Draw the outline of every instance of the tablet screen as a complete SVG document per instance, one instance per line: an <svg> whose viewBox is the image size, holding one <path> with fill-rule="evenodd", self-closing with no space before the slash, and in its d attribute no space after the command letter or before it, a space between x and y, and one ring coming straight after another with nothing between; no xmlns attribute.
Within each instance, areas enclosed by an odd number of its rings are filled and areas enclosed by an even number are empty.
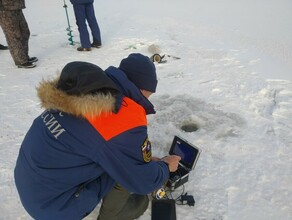
<svg viewBox="0 0 292 220"><path fill-rule="evenodd" d="M169 153L171 155L177 155L181 157L181 159L180 163L182 164L189 169L193 169L198 158L200 153L200 151L196 146L192 145L184 140L177 136L175 136Z"/></svg>

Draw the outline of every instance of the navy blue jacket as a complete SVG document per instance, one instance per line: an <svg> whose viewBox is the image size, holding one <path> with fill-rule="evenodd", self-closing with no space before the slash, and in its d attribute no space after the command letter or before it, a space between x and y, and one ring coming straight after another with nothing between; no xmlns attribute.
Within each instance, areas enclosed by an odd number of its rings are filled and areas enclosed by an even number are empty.
<svg viewBox="0 0 292 220"><path fill-rule="evenodd" d="M22 204L29 214L35 219L48 220L81 219L93 210L103 197L118 183L131 192L139 194L147 194L162 186L169 177L168 165L161 161L151 161L151 147L147 134L146 114L154 113L153 106L127 78L123 72L113 66L106 70L107 75L114 81L123 93L122 97L110 97L99 94L79 97L67 95L63 92L55 89L56 81L43 81L38 88L38 92L42 105L46 110L38 117L34 121L25 137L20 149L15 169L15 182ZM115 114L105 109L114 109L118 105L120 110ZM128 119L129 123L124 123L120 118ZM84 117L80 117L85 110L87 112Z"/></svg>

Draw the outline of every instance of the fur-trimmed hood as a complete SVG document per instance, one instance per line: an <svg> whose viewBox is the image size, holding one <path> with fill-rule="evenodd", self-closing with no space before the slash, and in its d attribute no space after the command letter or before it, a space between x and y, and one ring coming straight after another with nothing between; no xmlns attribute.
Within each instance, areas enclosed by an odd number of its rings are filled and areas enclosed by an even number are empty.
<svg viewBox="0 0 292 220"><path fill-rule="evenodd" d="M106 93L99 93L89 94L77 96L73 95L69 95L61 90L57 89L57 84L59 77L54 80L42 80L37 88L37 93L39 98L41 102L41 106L46 109L52 109L57 110L74 115L74 116L83 117L86 115L99 115L102 113L107 113L114 112L116 107L116 100L114 96L110 92Z"/></svg>

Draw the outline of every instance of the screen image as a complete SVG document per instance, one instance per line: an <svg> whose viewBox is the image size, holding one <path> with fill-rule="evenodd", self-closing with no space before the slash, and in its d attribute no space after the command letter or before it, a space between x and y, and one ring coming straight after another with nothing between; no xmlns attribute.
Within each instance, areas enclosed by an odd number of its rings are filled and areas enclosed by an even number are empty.
<svg viewBox="0 0 292 220"><path fill-rule="evenodd" d="M173 150L173 153L176 155L180 156L185 163L190 164L194 161L192 160L197 156L194 156L194 154L196 155L196 149L192 148L191 148L185 144L178 141L177 142Z"/></svg>
<svg viewBox="0 0 292 220"><path fill-rule="evenodd" d="M175 137L171 148L170 150L170 154L173 155L177 155L181 157L181 161L180 162L185 166L190 169L192 169L195 162L200 153L199 150L188 143L177 137Z"/></svg>

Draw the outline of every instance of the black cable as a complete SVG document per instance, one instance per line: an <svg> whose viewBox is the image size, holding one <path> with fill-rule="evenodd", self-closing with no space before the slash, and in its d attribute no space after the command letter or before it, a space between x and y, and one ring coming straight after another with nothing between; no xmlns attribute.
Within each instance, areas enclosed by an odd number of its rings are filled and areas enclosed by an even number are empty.
<svg viewBox="0 0 292 220"><path fill-rule="evenodd" d="M180 201L181 196L183 195L185 190L185 186L183 184L182 187L182 191L180 195L175 198L174 199L173 192L178 191L177 189L181 188L179 187L174 190L170 190L170 189L165 191L166 193L166 195L167 199L171 199L175 200L176 204L181 205L183 204L177 202Z"/></svg>

